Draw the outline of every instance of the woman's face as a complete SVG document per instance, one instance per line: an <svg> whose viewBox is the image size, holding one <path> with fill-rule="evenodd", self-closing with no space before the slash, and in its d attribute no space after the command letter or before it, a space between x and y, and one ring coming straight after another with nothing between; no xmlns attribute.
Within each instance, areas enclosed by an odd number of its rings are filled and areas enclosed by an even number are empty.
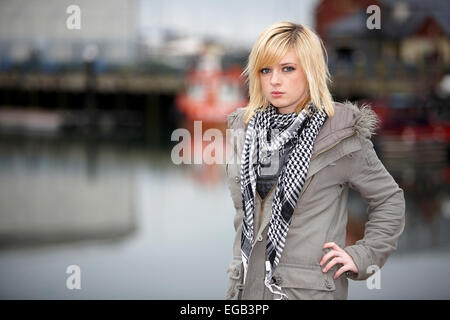
<svg viewBox="0 0 450 320"><path fill-rule="evenodd" d="M271 102L273 106L277 107L280 113L291 113L295 112L297 107L305 98L307 91L307 81L304 73L302 69L298 58L293 49L290 49L282 59L276 64L270 66L266 66L261 69L259 73L260 81L263 95L267 100Z"/></svg>

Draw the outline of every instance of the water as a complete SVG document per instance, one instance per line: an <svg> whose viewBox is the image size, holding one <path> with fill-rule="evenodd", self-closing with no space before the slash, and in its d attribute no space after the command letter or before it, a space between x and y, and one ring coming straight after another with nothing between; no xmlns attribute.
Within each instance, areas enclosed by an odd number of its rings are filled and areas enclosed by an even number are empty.
<svg viewBox="0 0 450 320"><path fill-rule="evenodd" d="M0 207L4 244L0 254L0 297L40 299L66 298L179 299L188 298L221 299L226 289L226 266L231 256L233 206L227 197L227 189L223 183L206 186L194 180L191 171L172 165L166 153L147 152L143 150L120 151L106 148L96 150L96 164L89 164L89 157L83 157L83 148L77 145L59 149L43 147L38 156L34 151L33 159L28 158L26 148L4 147L0 184ZM66 267L77 264L81 269L82 290L67 290L66 285ZM95 174L89 173L89 166L94 166Z"/></svg>
<svg viewBox="0 0 450 320"><path fill-rule="evenodd" d="M0 298L7 299L223 299L228 283L226 269L232 257L233 227L234 210L224 179L224 167L216 167L217 180L203 180L202 166L174 166L170 159L170 152L149 150L141 147L89 146L80 143L42 142L2 142L0 147ZM450 253L448 245L449 216L441 214L434 229L417 219L415 224L408 225L399 243L399 249L388 261L381 271L381 289L368 290L366 282L350 282L349 299L363 299L450 298ZM81 268L81 290L69 290L65 284L69 275L65 271L72 264ZM440 235L432 250L428 241L434 230L440 230ZM358 200L351 200L350 208L358 208ZM442 212L446 213L448 209L444 204Z"/></svg>

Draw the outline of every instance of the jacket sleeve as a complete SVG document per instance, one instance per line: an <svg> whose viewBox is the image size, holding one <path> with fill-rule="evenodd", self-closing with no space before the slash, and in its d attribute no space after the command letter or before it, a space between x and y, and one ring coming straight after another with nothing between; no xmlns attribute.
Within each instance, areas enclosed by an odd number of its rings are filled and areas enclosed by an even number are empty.
<svg viewBox="0 0 450 320"><path fill-rule="evenodd" d="M238 170L239 166L236 166L233 162L238 160L235 156L238 152L237 141L233 138L231 142L231 149L234 155L228 160L232 163L226 163L226 168L227 184L235 210L234 218L233 222L235 233L233 245L233 258L227 269L227 274L229 279L229 283L226 295L227 300L231 299L232 300L238 299L243 273L243 269L240 248L240 242L242 230L243 211L240 190L240 178ZM228 129L237 130L234 125L237 118L238 113L234 111L228 118Z"/></svg>
<svg viewBox="0 0 450 320"><path fill-rule="evenodd" d="M354 153L353 170L348 178L350 187L359 192L368 205L367 209L368 219L365 225L365 230L363 239L359 240L353 245L345 247L344 250L352 257L354 262L358 269L358 274L352 274L348 277L354 280L364 280L371 276L374 270L369 266L374 266L380 268L384 265L389 256L396 250L399 238L404 229L405 221L405 203L403 190L398 185L386 169L378 157L374 149L370 138L359 136L362 147L362 149Z"/></svg>
<svg viewBox="0 0 450 320"><path fill-rule="evenodd" d="M240 236L242 232L243 210L242 199L240 185L240 165L235 165L240 158L239 155L238 141L233 138L231 142L231 150L233 155L228 159L231 163L226 163L226 168L227 184L234 207L236 210L233 223L236 235L233 247L233 253L234 259L241 260L240 243ZM239 115L237 110L228 117L228 129L230 129L237 132L238 129L235 123Z"/></svg>
<svg viewBox="0 0 450 320"><path fill-rule="evenodd" d="M227 274L229 278L229 284L226 295L226 299L237 299L239 295L239 285L242 281L243 272L243 268L240 247L240 242L242 230L243 211L242 206L236 206L235 198L233 201L236 210L233 223L235 232L233 246L233 258L227 270ZM234 180L235 176L231 175L227 169L227 177L228 185L232 198L240 197L240 194L238 194L238 188L232 185L238 183Z"/></svg>

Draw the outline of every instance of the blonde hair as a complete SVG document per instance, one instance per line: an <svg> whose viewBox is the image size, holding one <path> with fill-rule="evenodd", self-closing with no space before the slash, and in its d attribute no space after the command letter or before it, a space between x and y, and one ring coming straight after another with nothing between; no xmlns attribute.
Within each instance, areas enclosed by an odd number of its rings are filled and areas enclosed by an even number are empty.
<svg viewBox="0 0 450 320"><path fill-rule="evenodd" d="M306 98L297 108L296 113L300 112L305 105L310 101L316 106L321 109L330 117L334 115L333 101L326 82L331 82L331 77L325 60L326 50L320 38L312 31L304 25L287 22L279 22L270 26L261 33L257 39L253 47L249 56L247 65L243 73L245 75L249 90L249 101L244 116L245 123L248 123L258 107L263 106L263 109L269 105L269 101L262 95L259 73L261 69L278 62L284 57L289 49L294 49L307 80L307 93Z"/></svg>

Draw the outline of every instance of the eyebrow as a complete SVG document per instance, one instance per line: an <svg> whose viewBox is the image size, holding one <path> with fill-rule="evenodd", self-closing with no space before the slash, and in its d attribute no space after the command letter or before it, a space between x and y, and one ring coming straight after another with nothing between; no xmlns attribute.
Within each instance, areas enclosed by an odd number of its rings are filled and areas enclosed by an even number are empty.
<svg viewBox="0 0 450 320"><path fill-rule="evenodd" d="M281 66L289 65L293 65L297 66L297 64L292 62L285 62L287 63L278 64ZM267 67L263 67L263 69L266 68L271 67L269 66L265 66Z"/></svg>

